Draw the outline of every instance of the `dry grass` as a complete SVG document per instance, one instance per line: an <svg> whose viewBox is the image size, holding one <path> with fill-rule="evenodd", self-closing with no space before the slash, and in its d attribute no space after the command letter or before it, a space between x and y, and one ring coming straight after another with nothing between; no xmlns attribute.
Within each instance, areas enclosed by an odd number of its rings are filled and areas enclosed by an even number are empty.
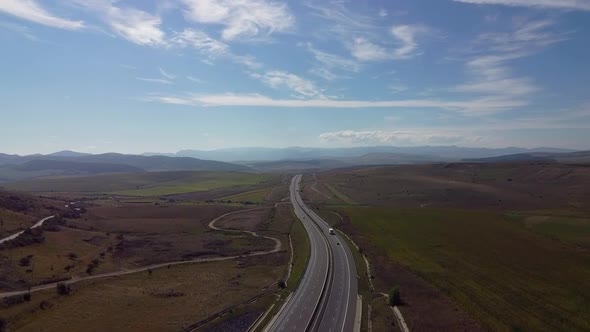
<svg viewBox="0 0 590 332"><path fill-rule="evenodd" d="M95 260L97 265L92 268L91 274L117 271L123 268L133 268L152 264L205 257L243 254L254 251L271 249L275 244L270 240L256 238L251 236L211 231L208 227L209 221L227 212L238 211L238 207L222 205L175 205L129 204L124 203L120 206L99 206L89 207L83 218L68 221L67 227L60 227L58 232L44 231L45 240L43 243L5 250L1 252L0 290L21 289L31 284L43 284L50 280L88 275L87 268ZM247 216L254 227L266 221L267 216L254 214ZM19 259L32 255L31 266L19 266Z"/></svg>
<svg viewBox="0 0 590 332"><path fill-rule="evenodd" d="M261 288L278 279L282 268L267 264L259 264L245 268L241 267L234 261L226 261L184 266L179 266L154 271L150 277L148 273L136 274L99 281L90 281L75 285L73 295L60 297L52 290L35 293L32 302L1 310L0 314L9 320L11 329L24 331L176 331L205 318L223 309L231 303L238 303L260 293ZM51 308L44 310L40 309L41 300L51 303ZM171 297L166 294L176 294Z"/></svg>
<svg viewBox="0 0 590 332"><path fill-rule="evenodd" d="M314 187L326 195L319 194L310 188L316 182L311 175L305 178L304 193L315 202L351 204L355 203L395 207L449 207L458 208L508 210L512 209L527 210L552 208L557 209L590 209L590 192L586 189L590 182L590 167L553 164L522 164L459 164L437 165L411 165L335 170L316 173L319 184Z"/></svg>

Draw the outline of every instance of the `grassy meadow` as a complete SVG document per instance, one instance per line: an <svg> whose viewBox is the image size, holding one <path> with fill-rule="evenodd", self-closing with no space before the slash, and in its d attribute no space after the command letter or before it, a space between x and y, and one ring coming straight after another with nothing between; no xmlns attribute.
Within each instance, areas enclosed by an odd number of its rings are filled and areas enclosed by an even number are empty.
<svg viewBox="0 0 590 332"><path fill-rule="evenodd" d="M272 188L262 188L264 189L259 189L245 192L241 193L220 198L220 200L230 200L233 202L245 202L247 201L255 203L260 203L264 202L266 197L271 192Z"/></svg>
<svg viewBox="0 0 590 332"><path fill-rule="evenodd" d="M160 196L212 190L226 187L247 186L263 183L272 179L270 175L235 172L200 172L181 171L177 172L154 172L74 177L48 178L6 184L6 188L34 192L58 192L81 193L102 193L133 196Z"/></svg>
<svg viewBox="0 0 590 332"><path fill-rule="evenodd" d="M449 209L396 209L377 207L344 206L337 209L347 216L366 241L373 244L390 258L406 267L448 295L488 329L499 331L539 331L544 330L581 331L590 329L590 253L544 235L542 231L532 231L516 219L522 218L495 212ZM563 234L568 224L562 222L554 233Z"/></svg>

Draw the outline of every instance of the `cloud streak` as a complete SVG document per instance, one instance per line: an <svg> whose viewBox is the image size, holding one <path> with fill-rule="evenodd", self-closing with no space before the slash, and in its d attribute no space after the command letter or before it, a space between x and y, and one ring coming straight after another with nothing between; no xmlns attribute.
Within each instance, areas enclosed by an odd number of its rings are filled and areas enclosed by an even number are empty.
<svg viewBox="0 0 590 332"><path fill-rule="evenodd" d="M497 5L503 5L517 7L549 8L560 9L585 10L590 10L590 2L586 0L453 0L456 2L460 2L474 4Z"/></svg>
<svg viewBox="0 0 590 332"><path fill-rule="evenodd" d="M566 35L552 31L555 23L549 20L527 20L516 23L514 31L498 33L488 33L480 35L476 42L476 46L483 50L481 54L470 59L466 64L467 71L474 77L470 82L456 86L452 90L460 92L509 98L524 97L541 90L530 77L516 77L509 66L510 61L525 57L530 56L549 46L567 39Z"/></svg>
<svg viewBox="0 0 590 332"><path fill-rule="evenodd" d="M165 84L168 85L173 84L173 82L167 79L159 78L148 78L138 77L135 79L142 81L153 83Z"/></svg>
<svg viewBox="0 0 590 332"><path fill-rule="evenodd" d="M443 109L470 115L495 113L526 105L521 101L517 100L494 98L480 98L468 100L451 100L417 99L377 101L353 100L317 99L277 99L258 94L242 94L226 93L224 94L198 95L193 94L183 95L152 95L142 98L145 101L191 106L216 106L257 107L292 108L324 108L347 109L394 108L416 108Z"/></svg>
<svg viewBox="0 0 590 332"><path fill-rule="evenodd" d="M409 130L369 130L363 131L347 130L323 133L318 136L320 141L331 143L337 143L349 145L380 145L384 144L389 145L406 146L440 144L463 144L476 143L480 141L482 137L465 135L455 132L436 130L425 130L421 131Z"/></svg>
<svg viewBox="0 0 590 332"><path fill-rule="evenodd" d="M287 72L274 70L276 71L269 71L263 74L254 73L250 74L253 78L261 80L265 84L273 88L277 89L282 87L286 87L295 93L297 96L311 98L325 98L320 88L317 87L315 83L294 74Z"/></svg>
<svg viewBox="0 0 590 332"><path fill-rule="evenodd" d="M84 28L85 26L83 21L76 21L62 18L52 14L42 7L34 0L2 0L0 3L0 11L35 23L57 28L69 30L79 30Z"/></svg>
<svg viewBox="0 0 590 332"><path fill-rule="evenodd" d="M187 9L185 11L185 17L190 20L198 23L224 25L221 35L224 40L229 41L238 39L259 37L264 34L268 35L274 32L283 32L287 31L293 27L295 23L295 18L290 12L286 4L282 3L263 0L188 0L182 0Z"/></svg>
<svg viewBox="0 0 590 332"><path fill-rule="evenodd" d="M425 32L427 29L421 26L415 25L400 25L391 27L390 33L400 46L394 47L396 48L387 47L377 44L364 37L356 37L348 46L353 56L361 61L373 61L396 60L407 59L416 55L415 52L418 47L416 36L420 33Z"/></svg>
<svg viewBox="0 0 590 332"><path fill-rule="evenodd" d="M98 13L103 21L118 35L127 40L136 44L143 45L164 45L166 36L163 30L161 29L162 21L160 17L138 9L129 7L118 7L114 5L115 1L109 0L104 1L100 0L72 0L72 2L82 8Z"/></svg>

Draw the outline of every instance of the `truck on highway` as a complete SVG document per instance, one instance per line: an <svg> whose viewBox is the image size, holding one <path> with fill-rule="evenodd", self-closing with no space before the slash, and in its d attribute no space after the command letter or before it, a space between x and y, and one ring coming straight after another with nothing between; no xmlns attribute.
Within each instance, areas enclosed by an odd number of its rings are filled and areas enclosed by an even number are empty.
<svg viewBox="0 0 590 332"><path fill-rule="evenodd" d="M335 230L333 228L329 228L328 232L329 232L330 235L335 235Z"/></svg>

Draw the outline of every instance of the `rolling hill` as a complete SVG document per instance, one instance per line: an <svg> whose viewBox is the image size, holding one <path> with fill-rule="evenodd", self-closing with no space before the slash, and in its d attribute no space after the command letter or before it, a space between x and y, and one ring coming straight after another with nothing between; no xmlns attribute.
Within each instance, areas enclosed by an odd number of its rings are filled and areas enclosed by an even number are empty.
<svg viewBox="0 0 590 332"><path fill-rule="evenodd" d="M92 155L88 154L81 154L69 151L64 151L53 154L23 156L0 154L0 182L8 182L40 177L119 173L130 173L164 171L250 171L248 166L217 161L205 160L187 157L146 156L112 153Z"/></svg>
<svg viewBox="0 0 590 332"><path fill-rule="evenodd" d="M494 157L482 158L465 159L462 161L473 162L495 163L518 162L555 162L567 164L586 164L590 163L590 151L575 151L577 152L559 153L549 153L545 152L529 153L513 154Z"/></svg>

